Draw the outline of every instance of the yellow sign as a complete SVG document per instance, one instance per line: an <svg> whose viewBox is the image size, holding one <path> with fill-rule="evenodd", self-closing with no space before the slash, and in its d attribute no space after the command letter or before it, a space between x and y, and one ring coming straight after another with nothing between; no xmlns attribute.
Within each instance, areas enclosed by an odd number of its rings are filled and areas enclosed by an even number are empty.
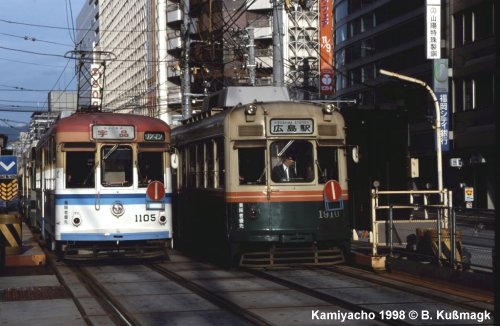
<svg viewBox="0 0 500 326"><path fill-rule="evenodd" d="M464 201L467 202L473 202L474 200L474 188L472 187L465 187L464 190Z"/></svg>

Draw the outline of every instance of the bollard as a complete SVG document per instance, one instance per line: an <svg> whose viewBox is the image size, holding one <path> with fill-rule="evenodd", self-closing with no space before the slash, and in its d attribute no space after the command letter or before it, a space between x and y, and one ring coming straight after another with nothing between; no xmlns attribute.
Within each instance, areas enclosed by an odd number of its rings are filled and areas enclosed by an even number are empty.
<svg viewBox="0 0 500 326"><path fill-rule="evenodd" d="M17 215L11 214L0 214L0 242L4 243L5 249L5 255L13 255L20 254L22 246L22 239L21 222Z"/></svg>

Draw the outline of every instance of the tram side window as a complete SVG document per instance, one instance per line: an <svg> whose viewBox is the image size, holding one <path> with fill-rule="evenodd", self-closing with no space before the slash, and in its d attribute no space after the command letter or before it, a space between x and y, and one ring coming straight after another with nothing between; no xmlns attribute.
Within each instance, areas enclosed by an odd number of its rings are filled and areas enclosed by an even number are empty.
<svg viewBox="0 0 500 326"><path fill-rule="evenodd" d="M224 188L225 184L225 170L224 166L225 158L224 146L224 142L222 138L218 138L220 139L215 139L215 162L214 171L216 184L214 186L217 188Z"/></svg>
<svg viewBox="0 0 500 326"><path fill-rule="evenodd" d="M239 180L240 185L265 184L265 147L260 148L238 148Z"/></svg>
<svg viewBox="0 0 500 326"><path fill-rule="evenodd" d="M94 170L95 160L95 153L87 151L83 152L72 152L66 152L66 188L93 188L95 184Z"/></svg>
<svg viewBox="0 0 500 326"><path fill-rule="evenodd" d="M103 146L101 154L102 166L101 170L102 172L102 186L132 186L132 149L128 146L111 145L109 146Z"/></svg>
<svg viewBox="0 0 500 326"><path fill-rule="evenodd" d="M153 181L159 181L164 182L163 175L163 152L142 152L138 154L138 169L139 187L147 187L148 184Z"/></svg>
<svg viewBox="0 0 500 326"><path fill-rule="evenodd" d="M339 180L338 151L337 147L317 147L317 161L316 163L318 168L319 178L319 183L325 183L329 180Z"/></svg>

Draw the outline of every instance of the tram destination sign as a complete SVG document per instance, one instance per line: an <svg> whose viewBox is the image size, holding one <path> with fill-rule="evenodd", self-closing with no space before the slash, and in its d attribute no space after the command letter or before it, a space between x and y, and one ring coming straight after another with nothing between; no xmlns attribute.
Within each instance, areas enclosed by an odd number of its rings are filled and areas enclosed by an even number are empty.
<svg viewBox="0 0 500 326"><path fill-rule="evenodd" d="M270 130L271 134L312 134L314 131L314 121L311 119L271 119L270 124Z"/></svg>
<svg viewBox="0 0 500 326"><path fill-rule="evenodd" d="M96 140L131 140L135 139L135 131L134 126L127 126L105 125L92 125L92 138Z"/></svg>
<svg viewBox="0 0 500 326"><path fill-rule="evenodd" d="M147 141L164 141L165 139L165 133L163 132L154 132L146 131L144 134L144 140Z"/></svg>

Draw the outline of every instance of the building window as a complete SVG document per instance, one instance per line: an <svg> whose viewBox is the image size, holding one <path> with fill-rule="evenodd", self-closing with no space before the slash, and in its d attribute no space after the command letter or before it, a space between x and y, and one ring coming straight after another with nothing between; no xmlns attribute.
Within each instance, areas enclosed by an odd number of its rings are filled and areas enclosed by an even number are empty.
<svg viewBox="0 0 500 326"><path fill-rule="evenodd" d="M480 40L484 38L494 36L494 5L492 1L486 1L481 4L474 10L475 16L474 24L475 36L475 40Z"/></svg>
<svg viewBox="0 0 500 326"><path fill-rule="evenodd" d="M479 76L476 76L474 86L475 84L475 90L474 109L481 109L493 107L494 103L494 74L483 74Z"/></svg>
<svg viewBox="0 0 500 326"><path fill-rule="evenodd" d="M473 109L473 97L474 83L472 79L465 79L462 81L463 97L463 109L464 111L468 111Z"/></svg>

